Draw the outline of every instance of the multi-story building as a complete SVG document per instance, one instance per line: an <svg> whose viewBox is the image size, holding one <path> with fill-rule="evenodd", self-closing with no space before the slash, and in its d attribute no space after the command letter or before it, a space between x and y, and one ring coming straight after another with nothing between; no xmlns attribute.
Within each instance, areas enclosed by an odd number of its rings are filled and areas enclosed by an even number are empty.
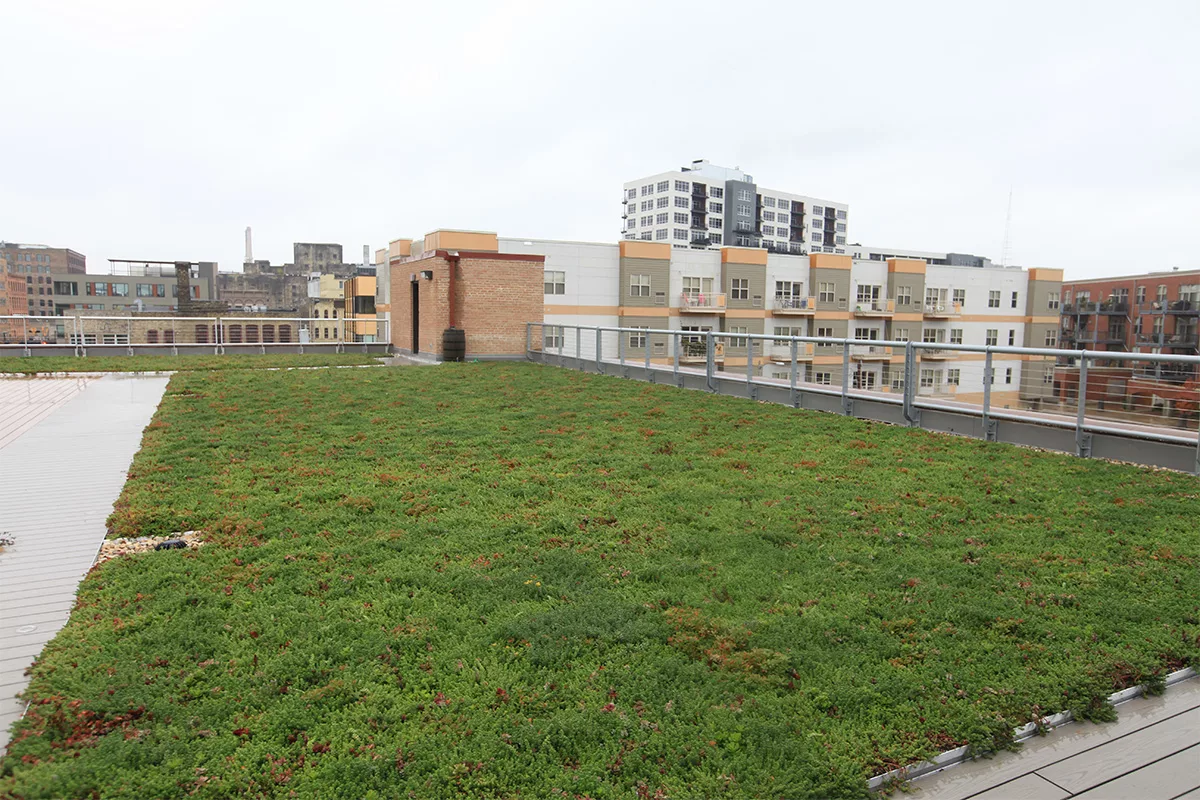
<svg viewBox="0 0 1200 800"><path fill-rule="evenodd" d="M714 166L705 160L698 160L686 167L624 183L622 195L622 237L627 240L652 241L680 248L699 249L727 246L761 248L770 252L803 255L810 253L845 254L848 231L848 204L761 187L745 171Z"/></svg>
<svg viewBox="0 0 1200 800"><path fill-rule="evenodd" d="M0 317L28 314L28 296L26 292L26 283L23 275L10 270L6 255L0 251ZM0 343L18 342L24 334L23 321L0 319Z"/></svg>
<svg viewBox="0 0 1200 800"><path fill-rule="evenodd" d="M110 259L108 273L52 274L43 294L39 286L38 296L30 295L30 314L49 316L69 315L74 311L139 311L165 313L175 311L179 305L179 286L174 262L153 262L132 260ZM193 301L213 301L218 268L216 262L196 262L189 267L189 291Z"/></svg>
<svg viewBox="0 0 1200 800"><path fill-rule="evenodd" d="M344 288L346 280L331 274L317 274L311 276L308 283L309 310L307 316L314 319L309 323L310 341L343 341L343 322L345 305Z"/></svg>
<svg viewBox="0 0 1200 800"><path fill-rule="evenodd" d="M344 282L344 316L346 323L346 332L350 341L359 342L372 342L381 341L384 335L378 320L376 305L377 279L375 275L358 275Z"/></svg>
<svg viewBox="0 0 1200 800"><path fill-rule="evenodd" d="M1061 314L1063 347L1092 350L1158 352L1195 355L1200 349L1197 327L1200 320L1200 270L1175 271L1067 282L1063 284Z"/></svg>
<svg viewBox="0 0 1200 800"><path fill-rule="evenodd" d="M876 341L1043 347L1057 347L1061 270L932 265L922 258L856 259L847 254L784 255L757 248L681 249L660 242L622 241L620 245L499 238L500 253L545 255L545 347L565 346L573 354L575 341L563 342L558 323L682 331L681 364L704 362L700 339L707 330L722 333L718 367L775 379L789 378L791 347L738 337L747 334L847 339L854 386L890 392L903 388L905 349ZM916 376L921 394L951 394L976 403L983 397L984 355L931 347L922 351ZM1053 362L1010 354L994 354L991 395L996 406L1011 406L1052 396ZM841 383L844 359L841 346L806 343L798 348L799 381L835 385ZM617 344L629 358L643 359L649 346L652 361L669 362L674 358L669 336L633 334ZM584 354L595 354L593 341L580 344Z"/></svg>
<svg viewBox="0 0 1200 800"><path fill-rule="evenodd" d="M338 272L340 267L344 266L342 245L333 243L309 243L302 242L293 244L293 263L294 269L297 274L307 275L316 272Z"/></svg>
<svg viewBox="0 0 1200 800"><path fill-rule="evenodd" d="M86 274L86 256L67 248L53 248L38 244L25 244L0 241L0 252L14 271L24 274Z"/></svg>
<svg viewBox="0 0 1200 800"><path fill-rule="evenodd" d="M848 246L847 250L855 260L887 261L894 258L924 260L928 265L975 267L992 267L993 265L989 258L967 254L868 247L857 243Z"/></svg>

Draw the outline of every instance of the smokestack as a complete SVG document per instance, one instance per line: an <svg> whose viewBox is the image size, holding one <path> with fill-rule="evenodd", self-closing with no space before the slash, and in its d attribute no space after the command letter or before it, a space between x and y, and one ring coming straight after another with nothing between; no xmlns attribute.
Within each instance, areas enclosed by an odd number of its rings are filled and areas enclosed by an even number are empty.
<svg viewBox="0 0 1200 800"><path fill-rule="evenodd" d="M363 262L364 266L369 266L371 263L370 256L369 245L363 245Z"/></svg>
<svg viewBox="0 0 1200 800"><path fill-rule="evenodd" d="M245 230L245 256L244 263L253 263L252 246L252 240L251 227L247 226Z"/></svg>

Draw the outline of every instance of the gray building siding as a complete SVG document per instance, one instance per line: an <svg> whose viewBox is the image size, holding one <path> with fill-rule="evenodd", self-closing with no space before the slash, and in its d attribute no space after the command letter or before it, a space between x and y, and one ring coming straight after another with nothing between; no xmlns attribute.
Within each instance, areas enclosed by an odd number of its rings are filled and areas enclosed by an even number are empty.
<svg viewBox="0 0 1200 800"><path fill-rule="evenodd" d="M670 263L669 259L652 259L621 257L619 263L620 285L620 305L627 306L669 306L669 289ZM649 295L630 295L630 275L649 275L651 287Z"/></svg>

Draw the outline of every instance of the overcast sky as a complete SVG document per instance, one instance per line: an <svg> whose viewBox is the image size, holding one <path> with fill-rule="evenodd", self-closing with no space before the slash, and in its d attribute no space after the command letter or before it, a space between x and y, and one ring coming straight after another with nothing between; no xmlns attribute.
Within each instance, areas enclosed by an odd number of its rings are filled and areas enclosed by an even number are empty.
<svg viewBox="0 0 1200 800"><path fill-rule="evenodd" d="M0 239L74 247L98 270L108 258L216 260L227 270L241 267L244 226L253 226L256 258L290 262L292 241L340 241L350 261L390 240L444 227L493 230L507 236L604 241L619 239L621 183L703 158L749 171L762 186L850 203L850 240L868 245L967 252L1001 258L1009 193L1012 188L1011 264L1065 268L1068 278L1200 266L1194 241L1200 216L1200 2L1178 2L771 2L520 0L512 2L290 2L119 0L4 2L3 123L0 127Z"/></svg>

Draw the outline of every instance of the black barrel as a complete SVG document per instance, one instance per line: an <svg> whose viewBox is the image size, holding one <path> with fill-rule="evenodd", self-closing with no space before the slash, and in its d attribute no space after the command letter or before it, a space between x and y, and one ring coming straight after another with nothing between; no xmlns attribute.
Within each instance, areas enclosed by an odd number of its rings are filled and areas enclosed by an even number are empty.
<svg viewBox="0 0 1200 800"><path fill-rule="evenodd" d="M462 362L465 358L465 330L454 328L447 328L443 334L443 361Z"/></svg>

